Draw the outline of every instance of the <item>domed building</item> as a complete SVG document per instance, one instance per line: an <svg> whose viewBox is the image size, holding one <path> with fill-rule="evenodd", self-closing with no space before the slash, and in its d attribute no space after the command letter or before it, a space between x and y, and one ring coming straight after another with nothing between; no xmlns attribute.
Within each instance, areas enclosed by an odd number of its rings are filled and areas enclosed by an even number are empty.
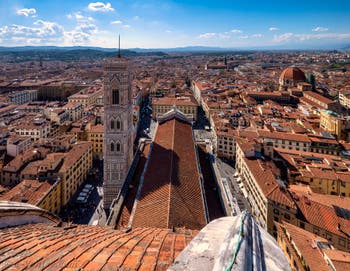
<svg viewBox="0 0 350 271"><path fill-rule="evenodd" d="M306 81L306 77L304 72L300 69L296 67L289 67L285 69L284 69L280 76L279 81L279 89L282 90L286 90L289 88L293 87L297 87L297 84L300 82L304 82Z"/></svg>

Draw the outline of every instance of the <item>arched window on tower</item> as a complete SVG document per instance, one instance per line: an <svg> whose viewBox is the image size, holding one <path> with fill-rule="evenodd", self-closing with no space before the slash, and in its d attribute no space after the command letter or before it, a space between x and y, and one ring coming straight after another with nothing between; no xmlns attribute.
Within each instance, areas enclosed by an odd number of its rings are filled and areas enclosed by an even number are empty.
<svg viewBox="0 0 350 271"><path fill-rule="evenodd" d="M114 145L113 141L110 145L110 148L111 152L114 152Z"/></svg>
<svg viewBox="0 0 350 271"><path fill-rule="evenodd" d="M119 152L121 151L121 144L118 142L116 145L116 151Z"/></svg>
<svg viewBox="0 0 350 271"><path fill-rule="evenodd" d="M118 104L120 103L120 99L119 90L112 90L112 104Z"/></svg>
<svg viewBox="0 0 350 271"><path fill-rule="evenodd" d="M115 122L114 120L111 120L110 126L112 130L115 129L115 124L114 126Z"/></svg>
<svg viewBox="0 0 350 271"><path fill-rule="evenodd" d="M117 119L116 123L116 127L119 131L121 128L121 123L120 119Z"/></svg>

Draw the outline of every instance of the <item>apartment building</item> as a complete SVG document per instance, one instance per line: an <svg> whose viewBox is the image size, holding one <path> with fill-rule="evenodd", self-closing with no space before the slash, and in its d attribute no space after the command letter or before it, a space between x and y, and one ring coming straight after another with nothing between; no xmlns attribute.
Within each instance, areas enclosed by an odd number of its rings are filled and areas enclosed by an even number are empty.
<svg viewBox="0 0 350 271"><path fill-rule="evenodd" d="M28 150L32 144L31 138L29 137L23 136L13 135L8 138L7 137L6 151L9 156L15 157L20 154Z"/></svg>
<svg viewBox="0 0 350 271"><path fill-rule="evenodd" d="M13 201L27 203L31 204L48 211L52 213L58 214L61 209L61 186L59 181L50 181L28 180L23 180L23 181L10 190L4 194L0 196L0 200Z"/></svg>
<svg viewBox="0 0 350 271"><path fill-rule="evenodd" d="M68 112L69 116L69 120L75 122L81 119L83 115L83 106L81 103L77 102L70 102L68 103L61 108L65 110Z"/></svg>
<svg viewBox="0 0 350 271"><path fill-rule="evenodd" d="M216 132L216 136L217 148L216 147L218 157L228 158L226 159L234 160L236 155L235 150L236 147L234 135L234 131L232 128L226 127L221 127L223 128L218 128Z"/></svg>
<svg viewBox="0 0 350 271"><path fill-rule="evenodd" d="M102 159L103 157L103 148L104 128L102 124L97 124L99 125L92 125L87 132L87 140L93 143L93 151L92 156L93 154L93 159Z"/></svg>
<svg viewBox="0 0 350 271"><path fill-rule="evenodd" d="M350 270L350 254L336 249L330 244L328 240L317 235L304 230L288 223L285 222L281 223L276 223L277 229L277 241L288 260L293 271L299 271L316 270L320 271L337 270Z"/></svg>
<svg viewBox="0 0 350 271"><path fill-rule="evenodd" d="M58 177L60 177L62 188L62 206L66 205L77 190L79 186L83 183L92 167L92 155L93 143L89 142L77 142L65 155L64 161L58 173Z"/></svg>
<svg viewBox="0 0 350 271"><path fill-rule="evenodd" d="M86 108L91 106L92 105L97 104L99 97L103 95L103 89L100 87L91 87L82 90L77 93L72 95L68 97L68 102L71 103L78 103L82 104L83 108Z"/></svg>
<svg viewBox="0 0 350 271"><path fill-rule="evenodd" d="M33 89L35 90L31 90L15 91L13 92L8 95L12 103L17 104L24 104L28 102L35 101L37 100L38 96L38 90L37 90Z"/></svg>
<svg viewBox="0 0 350 271"><path fill-rule="evenodd" d="M191 95L190 97L186 96L187 97L168 97L156 98L152 98L152 108L154 117L158 118L167 112L171 110L174 106L183 113L185 114L188 119L195 121L197 120L197 115L198 105L194 98Z"/></svg>
<svg viewBox="0 0 350 271"><path fill-rule="evenodd" d="M298 134L278 132L271 132L267 130L258 130L258 135L263 141L264 155L268 156L272 158L273 156L273 148L278 148L301 151L310 151L311 145L311 141L307 135L302 134Z"/></svg>
<svg viewBox="0 0 350 271"><path fill-rule="evenodd" d="M324 194L337 195L344 197L350 197L350 172L348 166L350 164L350 160L333 155L308 152L304 152L279 148L275 148L275 158L283 162L283 170L285 170L289 183L295 183L297 182L309 185L314 190Z"/></svg>
<svg viewBox="0 0 350 271"><path fill-rule="evenodd" d="M28 123L22 123L21 125L17 125L15 129L15 133L18 135L31 137L32 141L37 141L42 138L46 138L49 137L50 133L51 123L43 119L35 119Z"/></svg>
<svg viewBox="0 0 350 271"><path fill-rule="evenodd" d="M269 233L275 236L277 233L276 228L273 222L277 221L285 220L291 223L296 224L297 209L291 196L282 180L278 177L276 168L274 168L272 164L257 158L255 151L255 144L246 140L237 139L236 144L236 167L241 177L244 187L244 193L251 207L252 215L260 226L266 229Z"/></svg>

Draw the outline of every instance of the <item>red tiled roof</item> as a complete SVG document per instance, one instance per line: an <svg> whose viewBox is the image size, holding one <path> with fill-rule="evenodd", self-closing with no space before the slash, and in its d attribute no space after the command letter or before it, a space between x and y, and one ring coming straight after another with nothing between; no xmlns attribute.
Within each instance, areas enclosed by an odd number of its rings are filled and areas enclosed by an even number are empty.
<svg viewBox="0 0 350 271"><path fill-rule="evenodd" d="M253 175L255 180L266 197L267 198L275 202L282 204L291 208L295 208L296 207L290 194L286 191L281 188L273 173L271 169L265 167L260 160L256 159L249 159L245 157L243 158L249 169Z"/></svg>
<svg viewBox="0 0 350 271"><path fill-rule="evenodd" d="M145 174L141 192L136 203L136 209L133 221L133 226L138 227L149 226L162 228L185 227L191 229L201 229L206 223L205 215L196 156L194 143L191 125L176 118L175 118L159 124L153 144L147 169Z"/></svg>
<svg viewBox="0 0 350 271"><path fill-rule="evenodd" d="M284 79L285 80L289 79L287 80L301 81L305 81L306 79L305 75L303 71L296 67L289 67L285 69L284 69L280 76L280 78Z"/></svg>
<svg viewBox="0 0 350 271"><path fill-rule="evenodd" d="M284 222L283 224L276 223L278 230L279 234L282 235L284 240L287 241L287 246L289 250L293 255L293 258L299 258L299 253L301 254L310 270L324 271L328 271L330 270L327 265L320 250L314 247L316 246L316 240L319 241L326 242L328 241L312 233L308 232L288 223ZM287 234L282 231L282 227L286 230ZM291 239L291 242L288 237L289 235ZM301 266L298 267L301 268Z"/></svg>
<svg viewBox="0 0 350 271"><path fill-rule="evenodd" d="M142 228L137 228L130 232L117 231L102 227L95 227L79 225L74 225L70 227L58 227L52 224L30 224L11 228L0 229L0 270L34 270L38 271L45 270L82 270L86 271L109 270L166 270L176 257L187 245L197 232L188 230L175 233L166 229Z"/></svg>
<svg viewBox="0 0 350 271"><path fill-rule="evenodd" d="M350 226L350 221L337 215L336 210L335 211L336 206L325 205L316 201L311 198L307 196L302 196L299 200L295 200L295 202L308 223L319 227L327 231L342 237L348 238Z"/></svg>
<svg viewBox="0 0 350 271"><path fill-rule="evenodd" d="M21 202L25 202L33 205L37 205L42 199L50 190L53 184L47 181L39 182L41 181L35 180L24 180L20 183L3 195L0 198L2 200Z"/></svg>

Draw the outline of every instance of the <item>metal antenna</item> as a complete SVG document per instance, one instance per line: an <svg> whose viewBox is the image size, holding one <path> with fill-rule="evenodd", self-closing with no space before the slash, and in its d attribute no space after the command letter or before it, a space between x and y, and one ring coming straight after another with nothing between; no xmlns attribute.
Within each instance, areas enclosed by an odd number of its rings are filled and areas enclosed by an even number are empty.
<svg viewBox="0 0 350 271"><path fill-rule="evenodd" d="M120 34L118 40L119 45L118 49L119 47L118 52L118 58L121 58L120 45Z"/></svg>

